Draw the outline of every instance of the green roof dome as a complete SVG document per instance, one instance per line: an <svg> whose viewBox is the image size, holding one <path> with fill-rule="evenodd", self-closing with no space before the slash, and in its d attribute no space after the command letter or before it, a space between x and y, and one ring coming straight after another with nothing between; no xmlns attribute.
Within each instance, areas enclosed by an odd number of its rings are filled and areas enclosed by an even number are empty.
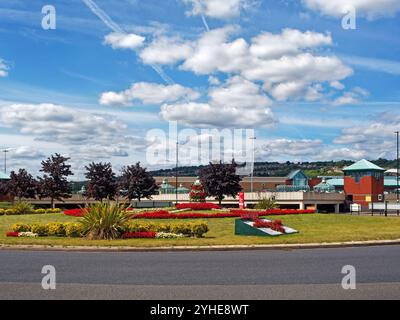
<svg viewBox="0 0 400 320"><path fill-rule="evenodd" d="M386 170L382 168L364 159L363 159L352 165L343 169L343 171L380 171L384 172Z"/></svg>

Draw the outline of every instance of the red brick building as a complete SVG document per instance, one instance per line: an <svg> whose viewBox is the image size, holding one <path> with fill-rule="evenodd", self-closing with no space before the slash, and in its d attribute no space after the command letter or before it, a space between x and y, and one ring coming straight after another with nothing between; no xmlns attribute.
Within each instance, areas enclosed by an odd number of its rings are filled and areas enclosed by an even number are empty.
<svg viewBox="0 0 400 320"><path fill-rule="evenodd" d="M369 203L374 202L382 202L384 193L384 174L385 170L366 160L362 160L343 170L345 174L344 181L344 191L346 195L346 200L359 204L364 207L368 207Z"/></svg>

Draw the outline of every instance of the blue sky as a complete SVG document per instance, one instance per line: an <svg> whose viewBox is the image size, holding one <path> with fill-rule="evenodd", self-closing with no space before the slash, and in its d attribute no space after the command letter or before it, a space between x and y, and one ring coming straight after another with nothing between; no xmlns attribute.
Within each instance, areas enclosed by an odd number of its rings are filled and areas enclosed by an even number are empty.
<svg viewBox="0 0 400 320"><path fill-rule="evenodd" d="M88 161L111 161L117 168L139 160L146 163L146 151L150 147L158 149L167 148L145 138L150 129L168 129L169 121L178 121L181 129L235 128L254 129L257 136L256 158L263 161L352 159L385 157L394 159L395 141L393 131L400 128L399 102L400 44L400 0L384 0L378 5L373 0L349 1L293 0L282 1L230 0L223 1L211 0L124 0L116 1L94 0L44 1L0 0L0 146L12 148L10 168L26 167L36 171L41 159L56 151L71 156L75 170L80 172ZM356 4L356 30L346 30L342 28L343 4ZM55 30L43 30L41 7L52 4L56 10L57 25ZM196 139L187 143L197 144Z"/></svg>

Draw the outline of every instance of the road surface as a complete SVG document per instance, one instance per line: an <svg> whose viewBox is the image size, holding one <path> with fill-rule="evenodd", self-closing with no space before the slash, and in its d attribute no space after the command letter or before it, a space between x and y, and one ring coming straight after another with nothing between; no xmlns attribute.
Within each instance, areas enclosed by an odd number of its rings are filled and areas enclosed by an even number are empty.
<svg viewBox="0 0 400 320"><path fill-rule="evenodd" d="M173 300L190 299L251 299L400 299L400 246L382 246L378 247L345 248L279 251L262 250L252 251L184 252L119 253L26 251L0 251L0 299L169 299ZM41 274L43 265L53 265L56 270L56 290L43 290L41 285L43 274ZM344 265L355 266L357 290L344 290L341 285L344 276L341 272Z"/></svg>

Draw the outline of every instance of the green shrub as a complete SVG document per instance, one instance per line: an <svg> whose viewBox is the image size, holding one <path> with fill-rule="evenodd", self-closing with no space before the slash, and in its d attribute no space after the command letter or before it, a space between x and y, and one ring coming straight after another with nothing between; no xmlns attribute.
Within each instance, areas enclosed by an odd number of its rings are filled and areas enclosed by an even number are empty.
<svg viewBox="0 0 400 320"><path fill-rule="evenodd" d="M192 224L192 235L198 238L202 238L204 235L204 234L208 232L209 230L207 223L203 222L197 222Z"/></svg>
<svg viewBox="0 0 400 320"><path fill-rule="evenodd" d="M16 215L17 214L15 209L6 209L5 211L5 215Z"/></svg>
<svg viewBox="0 0 400 320"><path fill-rule="evenodd" d="M33 213L34 209L32 205L29 203L24 201L20 201L20 202L15 203L12 208L14 210L16 215L25 215Z"/></svg>
<svg viewBox="0 0 400 320"><path fill-rule="evenodd" d="M5 215L5 209L0 208L0 216Z"/></svg>
<svg viewBox="0 0 400 320"><path fill-rule="evenodd" d="M15 232L29 232L31 231L31 227L29 225L25 224L15 224L12 226L12 230Z"/></svg>
<svg viewBox="0 0 400 320"><path fill-rule="evenodd" d="M65 233L67 237L82 237L83 229L82 224L78 223L68 223L64 225L65 227Z"/></svg>
<svg viewBox="0 0 400 320"><path fill-rule="evenodd" d="M189 237L192 236L192 227L190 223L183 223L179 224L175 224L171 225L171 232L177 234L182 234Z"/></svg>
<svg viewBox="0 0 400 320"><path fill-rule="evenodd" d="M161 224L157 226L157 232L166 233L171 233L171 225L169 224Z"/></svg>
<svg viewBox="0 0 400 320"><path fill-rule="evenodd" d="M145 223L133 222L129 222L124 228L125 231L133 233L138 232L147 232L152 231L156 232L156 225L155 225L151 223Z"/></svg>
<svg viewBox="0 0 400 320"><path fill-rule="evenodd" d="M57 214L55 213L60 213L63 211L59 208L50 208L52 209L48 209L47 208L46 213L50 213Z"/></svg>
<svg viewBox="0 0 400 320"><path fill-rule="evenodd" d="M34 210L34 213L37 214L45 214L46 212L46 210L44 209L38 209Z"/></svg>
<svg viewBox="0 0 400 320"><path fill-rule="evenodd" d="M98 203L89 206L87 212L81 221L83 228L83 233L87 238L95 240L110 240L118 238L122 232L131 216L131 213L127 212L125 207L116 204L102 203Z"/></svg>
<svg viewBox="0 0 400 320"><path fill-rule="evenodd" d="M50 223L46 225L48 231L48 235L51 236L56 236L65 237L66 235L65 225L61 223Z"/></svg>
<svg viewBox="0 0 400 320"><path fill-rule="evenodd" d="M278 208L276 201L270 198L261 198L255 207L255 209L260 210L269 210Z"/></svg>
<svg viewBox="0 0 400 320"><path fill-rule="evenodd" d="M209 231L207 223L203 222L183 223L176 223L166 224L168 223L158 224L144 222L131 221L126 225L125 231L133 233L138 232L148 232L150 231L162 233L166 233L181 234L188 237L193 237L191 236L199 237L203 237L205 233Z"/></svg>
<svg viewBox="0 0 400 320"><path fill-rule="evenodd" d="M48 226L46 225L36 224L32 224L31 227L31 232L39 235L40 236L48 236Z"/></svg>

